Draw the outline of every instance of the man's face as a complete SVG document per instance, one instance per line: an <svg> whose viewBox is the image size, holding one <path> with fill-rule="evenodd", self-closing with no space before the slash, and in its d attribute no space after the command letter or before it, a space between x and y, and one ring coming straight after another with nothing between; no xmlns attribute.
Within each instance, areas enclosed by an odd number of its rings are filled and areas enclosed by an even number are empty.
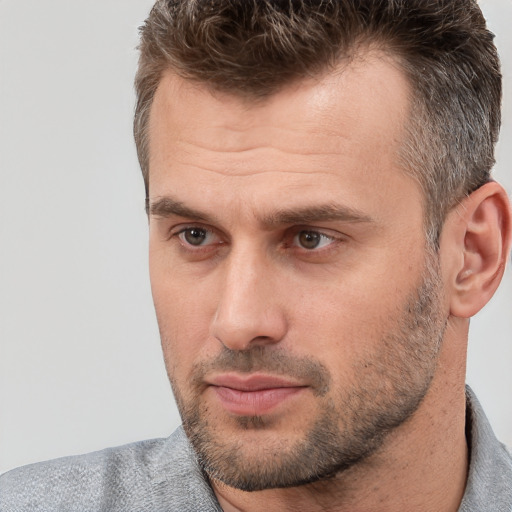
<svg viewBox="0 0 512 512"><path fill-rule="evenodd" d="M443 314L437 259L427 251L424 237L422 200L418 185L399 169L397 153L403 138L408 109L408 84L396 67L381 57L369 56L321 79L292 84L261 103L250 103L165 74L153 103L150 124L150 260L151 282L167 369L187 433L209 475L232 486L249 490L296 485L334 474L364 459L380 447L389 433L413 413L431 385L447 314Z"/></svg>

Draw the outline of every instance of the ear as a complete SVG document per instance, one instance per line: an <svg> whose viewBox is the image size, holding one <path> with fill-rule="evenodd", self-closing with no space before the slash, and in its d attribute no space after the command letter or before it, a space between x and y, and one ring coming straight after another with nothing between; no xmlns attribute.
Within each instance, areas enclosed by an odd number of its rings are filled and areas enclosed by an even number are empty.
<svg viewBox="0 0 512 512"><path fill-rule="evenodd" d="M510 250L512 234L512 216L510 202L504 189L497 182L491 182L484 185L463 200L447 217L441 237L440 251L445 264L447 282L447 291L449 291L450 313L457 317L468 318L474 315L490 300L501 281L505 268Z"/></svg>

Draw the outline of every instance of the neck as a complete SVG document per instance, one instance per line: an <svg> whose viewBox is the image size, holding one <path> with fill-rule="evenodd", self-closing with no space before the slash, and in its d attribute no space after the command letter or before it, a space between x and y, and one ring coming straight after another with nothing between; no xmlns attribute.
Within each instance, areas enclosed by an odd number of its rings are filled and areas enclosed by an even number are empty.
<svg viewBox="0 0 512 512"><path fill-rule="evenodd" d="M250 493L231 488L217 481L211 483L224 512L249 512L259 510L286 512L299 510L339 512L389 512L399 510L409 510L417 512L457 512L463 496L467 477L468 459L465 431L465 356L456 367L453 359L461 357L460 343L448 335L444 345L435 377L427 394L415 414L407 421L388 435L380 450L364 461L330 479L298 487L283 489L272 489Z"/></svg>

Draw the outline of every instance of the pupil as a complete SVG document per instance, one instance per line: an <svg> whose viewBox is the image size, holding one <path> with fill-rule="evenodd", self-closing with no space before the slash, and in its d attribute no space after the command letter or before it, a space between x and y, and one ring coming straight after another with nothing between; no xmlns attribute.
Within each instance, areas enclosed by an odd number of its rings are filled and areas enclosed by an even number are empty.
<svg viewBox="0 0 512 512"><path fill-rule="evenodd" d="M187 242L188 243L192 245L201 245L204 241L206 237L206 233L204 229L193 228L186 231L185 232L185 238Z"/></svg>
<svg viewBox="0 0 512 512"><path fill-rule="evenodd" d="M302 231L299 235L299 239L300 243L304 248L309 249L314 249L319 245L320 241L320 234L316 232L306 231Z"/></svg>

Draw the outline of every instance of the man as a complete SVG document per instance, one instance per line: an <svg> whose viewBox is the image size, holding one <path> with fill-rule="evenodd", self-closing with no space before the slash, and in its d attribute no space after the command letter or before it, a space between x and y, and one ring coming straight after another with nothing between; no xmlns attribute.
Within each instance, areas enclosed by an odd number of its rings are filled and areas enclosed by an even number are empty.
<svg viewBox="0 0 512 512"><path fill-rule="evenodd" d="M219 510L440 511L512 511L512 458L495 437L474 395L464 384L469 319L487 303L500 283L510 249L512 221L508 195L490 176L500 119L501 80L496 52L477 5L472 0L262 1L221 0L157 2L142 30L141 55L136 84L135 138L145 182L150 234L150 267L152 288L167 369L184 425L167 440L155 440L18 469L0 479L0 510L151 510L202 511Z"/></svg>

